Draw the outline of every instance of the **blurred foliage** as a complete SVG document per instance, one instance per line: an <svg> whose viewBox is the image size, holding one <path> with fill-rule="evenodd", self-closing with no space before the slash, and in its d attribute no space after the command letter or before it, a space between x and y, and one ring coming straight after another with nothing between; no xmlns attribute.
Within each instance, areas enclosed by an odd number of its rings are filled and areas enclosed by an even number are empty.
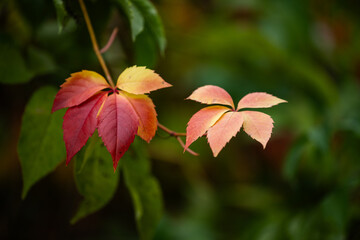
<svg viewBox="0 0 360 240"><path fill-rule="evenodd" d="M30 188L40 179L53 171L56 167L64 158L66 153L64 144L61 135L62 117L65 111L63 110L53 114L49 111L56 93L55 89L51 87L44 87L35 92L35 93L30 100L25 110L23 117L21 132L18 145L19 158L21 162L23 175L23 189L22 198L25 198Z"/></svg>
<svg viewBox="0 0 360 240"><path fill-rule="evenodd" d="M124 175L125 183L129 190L130 191L135 211L135 218L137 222L140 238L146 240L153 239L154 234L160 219L161 219L163 211L162 194L158 181L152 175L150 171L150 165L149 158L143 143L140 139L136 139L131 148L122 161L121 164L124 170Z"/></svg>
<svg viewBox="0 0 360 240"><path fill-rule="evenodd" d="M86 2L100 45L105 45L114 27L119 27L119 34L111 47L104 55L115 78L127 65L138 64L150 66L175 87L152 93L160 122L177 131L184 131L189 118L201 108L200 104L183 101L197 87L207 84L217 85L229 91L236 102L248 92L265 91L288 101L288 103L266 111L275 121L273 135L265 150L242 132L228 144L215 160L204 138L193 144L192 149L200 153L199 157L183 154L178 142L160 130L148 146L154 174L163 192L164 214L155 234L155 239L208 239L294 240L301 239L360 239L360 197L359 193L360 175L360 44L360 3L356 1L325 0L184 0L180 1L164 0L153 1L165 25L167 48L162 56L157 53L164 48L164 36L154 40L154 30L146 26L153 10L145 14L137 1L91 1ZM102 72L93 52L77 1L62 1L69 16L60 33L58 22L64 23L64 16L59 18L60 7L55 8L52 1L39 0L33 1L5 0L0 2L0 33L1 111L0 128L2 133L0 149L3 155L0 165L1 198L0 237L6 239L43 238L45 233L53 239L137 239L135 221L140 219L132 214L134 191L127 191L130 176L120 176L119 188L105 209L71 226L67 222L76 211L78 196L72 174L73 162L66 169L63 162L53 174L38 183L21 203L21 170L15 153L20 131L20 120L25 105L36 90L45 85L59 86L70 73L85 69ZM148 186L135 179L148 176L149 165L144 175L132 176L139 188ZM45 97L40 97L39 104L50 104Z"/></svg>
<svg viewBox="0 0 360 240"><path fill-rule="evenodd" d="M90 214L95 212L105 206L112 198L118 185L118 172L114 173L111 167L112 161L111 157L108 153L106 148L101 141L96 132L89 140L85 149L76 155L74 173L76 185L79 192L84 198L75 215L71 220L72 225L80 219Z"/></svg>

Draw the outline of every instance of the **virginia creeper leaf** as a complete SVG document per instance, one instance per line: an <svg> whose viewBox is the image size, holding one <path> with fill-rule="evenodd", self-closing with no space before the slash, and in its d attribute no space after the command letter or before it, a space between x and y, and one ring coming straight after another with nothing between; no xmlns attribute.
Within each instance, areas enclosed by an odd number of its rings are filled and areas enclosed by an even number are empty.
<svg viewBox="0 0 360 240"><path fill-rule="evenodd" d="M103 92L95 95L82 104L68 109L64 117L63 125L64 139L67 155L66 160L66 164L68 164L73 156L84 146L90 136L92 136L95 130L97 125L97 121L96 117L101 106L105 100L107 96L107 92Z"/></svg>
<svg viewBox="0 0 360 240"><path fill-rule="evenodd" d="M83 71L71 74L71 77L67 79L65 83L61 85L61 88L57 94L53 104L52 112L62 108L69 107L77 106L88 99L93 95L103 89L110 87L109 85L103 77L97 73L92 71L83 70Z"/></svg>
<svg viewBox="0 0 360 240"><path fill-rule="evenodd" d="M263 146L263 148L265 148L267 143L271 136L273 126L273 122L272 118L268 115L261 112L253 111L244 111L240 112L242 113L244 120L244 131L250 136L254 139L261 143Z"/></svg>
<svg viewBox="0 0 360 240"><path fill-rule="evenodd" d="M217 86L209 85L205 85L207 86L200 87L193 92L187 99L197 101L201 103L208 104L219 104L231 106L234 110L234 104L232 99L230 95L223 89Z"/></svg>
<svg viewBox="0 0 360 240"><path fill-rule="evenodd" d="M105 147L101 142L101 141L96 132L92 138L90 139L85 151L81 151L75 160L75 164L74 173L76 185L79 192L84 198L71 221L72 224L76 223L79 219L86 217L88 215L97 211L106 205L112 198L117 188L118 182L119 174L114 174L111 169L112 161Z"/></svg>
<svg viewBox="0 0 360 240"><path fill-rule="evenodd" d="M141 240L151 240L162 216L163 211L162 194L158 181L151 175L150 166L150 160L144 147L144 144L137 139L134 141L133 148L124 156L124 160L122 162L123 166L125 183L130 192L134 206L137 225Z"/></svg>
<svg viewBox="0 0 360 240"><path fill-rule="evenodd" d="M261 143L264 148L270 138L273 126L273 121L270 116L260 112L252 111L238 111L242 108L266 108L286 101L266 93L250 93L241 99L235 111L231 96L223 89L217 86L207 85L197 89L187 98L199 102L209 104L222 104L231 106L233 108L219 106L207 107L195 113L189 121L186 133L186 141L185 150L194 141L203 135L207 132L207 136L209 144L213 152L214 157L216 157L229 140L236 135L243 125L245 132L253 138Z"/></svg>
<svg viewBox="0 0 360 240"><path fill-rule="evenodd" d="M134 42L136 38L144 29L144 19L138 8L133 4L131 0L115 0L115 4L116 2L122 9L126 15L129 21L131 30L132 39Z"/></svg>
<svg viewBox="0 0 360 240"><path fill-rule="evenodd" d="M0 39L0 69L1 75L0 82L3 84L19 84L28 82L34 77L34 73L28 68L27 64L18 47L15 46L15 44L9 41L2 41L5 39Z"/></svg>
<svg viewBox="0 0 360 240"><path fill-rule="evenodd" d="M207 133L207 138L211 149L212 149L214 157L216 157L224 146L229 142L231 138L235 136L240 129L243 123L243 117L242 113L233 111L224 114L215 125L210 128Z"/></svg>
<svg viewBox="0 0 360 240"><path fill-rule="evenodd" d="M133 66L126 69L122 72L117 81L117 87L121 89L130 93L137 94L141 94L148 93L155 90L172 86L166 82L157 74L153 70L147 69L144 67Z"/></svg>
<svg viewBox="0 0 360 240"><path fill-rule="evenodd" d="M53 171L59 163L65 159L65 147L62 138L62 131L61 127L62 117L65 111L64 110L51 114L51 104L56 94L56 90L51 87L43 87L35 92L26 106L23 116L19 142L18 145L18 152L22 168L23 180L24 185L23 186L22 198L25 198L30 188L38 181L49 173Z"/></svg>
<svg viewBox="0 0 360 240"><path fill-rule="evenodd" d="M145 20L146 27L151 31L152 35L156 42L158 46L161 53L162 54L164 53L166 45L166 39L163 25L160 17L156 9L150 0L131 0L134 5L138 8Z"/></svg>
<svg viewBox="0 0 360 240"><path fill-rule="evenodd" d="M248 94L241 99L238 104L237 109L238 110L244 108L267 108L271 107L280 103L286 102L286 101L269 94L262 92L254 92L256 93L252 93Z"/></svg>
<svg viewBox="0 0 360 240"><path fill-rule="evenodd" d="M115 172L119 160L127 150L132 142L133 142L139 126L139 121L137 116L132 106L124 95L121 93L118 94L114 93L107 98L98 117L98 129L99 135L102 139L106 147L110 153L112 157L113 161L113 167Z"/></svg>
<svg viewBox="0 0 360 240"><path fill-rule="evenodd" d="M63 127L64 131L64 139L67 151L67 158L66 163L68 164L73 156L83 147L88 139L97 127L100 136L113 159L113 166L115 170L120 159L133 141L136 134L145 140L149 142L155 134L157 127L157 123L155 107L151 99L145 95L140 94L161 88L171 86L152 70L141 67L134 66L125 70L119 77L118 84L115 88L111 87L102 76L94 72L85 70L72 74L61 87L55 98L53 106L53 111L65 107L69 107L64 119Z"/></svg>
<svg viewBox="0 0 360 240"><path fill-rule="evenodd" d="M157 128L157 121L155 107L152 101L148 96L144 95L137 95L124 92L123 91L123 96L125 96L130 103L134 110L138 118L139 124L137 135L138 135L146 141L148 142L152 139L156 132Z"/></svg>
<svg viewBox="0 0 360 240"><path fill-rule="evenodd" d="M205 134L208 129L215 124L224 113L230 110L229 108L221 106L211 106L202 109L193 115L189 121L188 124L186 131L187 132L186 136L186 140L185 149L187 149L190 145L192 143L197 139Z"/></svg>

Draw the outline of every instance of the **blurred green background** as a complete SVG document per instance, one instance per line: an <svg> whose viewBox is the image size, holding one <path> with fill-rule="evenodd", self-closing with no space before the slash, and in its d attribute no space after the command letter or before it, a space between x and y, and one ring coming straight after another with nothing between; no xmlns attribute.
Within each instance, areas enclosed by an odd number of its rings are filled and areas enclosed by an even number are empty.
<svg viewBox="0 0 360 240"><path fill-rule="evenodd" d="M165 212L155 236L155 240L211 240L215 239L284 240L324 240L360 239L360 2L354 0L153 0L164 24L168 46L162 56L145 30L132 44L130 29L125 14L110 6L109 1L86 1L100 46L104 46L114 27L119 27L119 32L114 43L104 56L115 79L125 67L135 64L150 66L173 86L150 94L157 108L159 122L176 131L184 132L189 118L203 106L191 101L184 101L197 87L209 84L220 86L227 90L236 102L248 92L268 92L289 102L263 111L272 116L275 122L272 136L265 150L242 131L214 159L205 138L198 140L191 148L201 155L197 157L183 152L177 141L160 130L148 146L152 162L152 171L159 181L163 192ZM0 137L0 239L138 239L130 196L121 177L118 189L112 201L103 209L72 226L68 223L82 197L77 193L73 177L73 161L67 168L63 162L56 170L33 187L25 200L21 200L22 181L21 169L16 150L24 107L34 91L45 85L59 86L71 73L86 69L102 73L94 53L77 1L72 1L66 6L72 17L60 32L52 0L2 0L0 4L0 96L1 100Z"/></svg>

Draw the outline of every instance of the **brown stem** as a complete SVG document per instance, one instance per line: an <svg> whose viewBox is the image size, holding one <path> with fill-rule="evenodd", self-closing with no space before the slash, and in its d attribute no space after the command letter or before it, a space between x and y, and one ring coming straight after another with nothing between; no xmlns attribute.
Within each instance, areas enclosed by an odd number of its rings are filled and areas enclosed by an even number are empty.
<svg viewBox="0 0 360 240"><path fill-rule="evenodd" d="M186 133L179 133L171 130L166 127L158 122L157 124L159 128L166 132L171 136L177 137L178 136L186 136Z"/></svg>
<svg viewBox="0 0 360 240"><path fill-rule="evenodd" d="M186 151L195 156L198 156L199 154L188 148L185 149L185 145L180 136L186 136L186 133L179 133L171 130L158 122L157 124L159 128L166 132L171 136L175 137L180 144L185 150Z"/></svg>
<svg viewBox="0 0 360 240"><path fill-rule="evenodd" d="M195 156L196 156L200 155L189 148L187 148L185 149L185 145L181 138L179 137L181 136L176 136L176 138L180 144L185 150L185 151L186 151Z"/></svg>
<svg viewBox="0 0 360 240"><path fill-rule="evenodd" d="M100 51L100 53L104 53L110 48L116 37L117 31L118 33L118 28L116 28L118 27L114 28L110 37L107 43Z"/></svg>
<svg viewBox="0 0 360 240"><path fill-rule="evenodd" d="M88 13L85 5L83 1L84 0L79 0L79 3L88 29L91 40L93 47L94 51L103 70L105 74L108 81L112 88L116 87L115 86L112 79L108 69L102 56L99 50L98 44L95 36L94 32Z"/></svg>

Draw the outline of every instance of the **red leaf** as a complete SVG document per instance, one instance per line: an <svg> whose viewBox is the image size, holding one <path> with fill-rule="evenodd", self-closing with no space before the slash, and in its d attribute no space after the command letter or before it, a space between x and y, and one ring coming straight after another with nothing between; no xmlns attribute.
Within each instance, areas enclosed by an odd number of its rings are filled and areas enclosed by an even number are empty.
<svg viewBox="0 0 360 240"><path fill-rule="evenodd" d="M91 71L83 70L83 71L71 74L71 77L67 79L65 83L61 85L61 88L57 94L55 98L53 106L52 111L53 112L62 108L76 106L82 103L101 90L110 87L106 81L102 76L95 72Z"/></svg>
<svg viewBox="0 0 360 240"><path fill-rule="evenodd" d="M114 171L115 171L119 160L127 150L134 139L138 129L139 123L138 118L127 98L121 94L114 93L107 98L98 117L98 129L99 135L102 139L106 147L112 156L113 162Z"/></svg>
<svg viewBox="0 0 360 240"><path fill-rule="evenodd" d="M241 111L243 112L238 112L243 115L244 121L244 131L254 139L261 143L263 146L263 148L265 148L267 143L271 136L273 126L273 122L272 118L268 115L261 112L253 111Z"/></svg>
<svg viewBox="0 0 360 240"><path fill-rule="evenodd" d="M148 96L144 95L137 95L124 92L119 93L124 95L130 103L134 110L138 118L139 122L139 127L137 133L141 138L148 142L153 138L156 132L157 128L157 115L155 109L155 107L152 101Z"/></svg>
<svg viewBox="0 0 360 240"><path fill-rule="evenodd" d="M252 93L248 94L241 99L238 104L237 110L241 109L242 108L267 108L271 107L280 103L287 102L287 101L281 99L269 94L262 92L254 92L256 93Z"/></svg>
<svg viewBox="0 0 360 240"><path fill-rule="evenodd" d="M189 121L188 124L186 131L186 140L185 151L190 145L192 143L197 139L206 133L206 131L218 121L218 120L225 112L230 110L229 108L221 106L211 106L202 109L193 115Z"/></svg>
<svg viewBox="0 0 360 240"><path fill-rule="evenodd" d="M197 101L201 103L208 104L219 104L231 106L234 110L234 104L232 99L230 95L223 89L217 86L210 85L206 85L195 90L187 99Z"/></svg>
<svg viewBox="0 0 360 240"><path fill-rule="evenodd" d="M104 92L96 95L92 97L82 104L68 109L64 117L63 126L64 134L63 136L66 148L67 154L66 164L68 164L74 155L84 146L88 139L94 132L98 123L96 118L99 110L102 104L105 100L108 93Z"/></svg>
<svg viewBox="0 0 360 240"><path fill-rule="evenodd" d="M148 93L151 91L167 87L173 86L166 82L157 74L153 70L147 69L143 67L132 66L124 70L119 77L117 81L117 87L125 91L135 94L141 94Z"/></svg>
<svg viewBox="0 0 360 240"><path fill-rule="evenodd" d="M226 113L219 119L219 121L208 130L207 135L208 141L211 149L212 149L214 157L216 157L225 145L229 142L231 138L235 136L240 129L243 123L243 116L240 112L236 112L233 111Z"/></svg>

